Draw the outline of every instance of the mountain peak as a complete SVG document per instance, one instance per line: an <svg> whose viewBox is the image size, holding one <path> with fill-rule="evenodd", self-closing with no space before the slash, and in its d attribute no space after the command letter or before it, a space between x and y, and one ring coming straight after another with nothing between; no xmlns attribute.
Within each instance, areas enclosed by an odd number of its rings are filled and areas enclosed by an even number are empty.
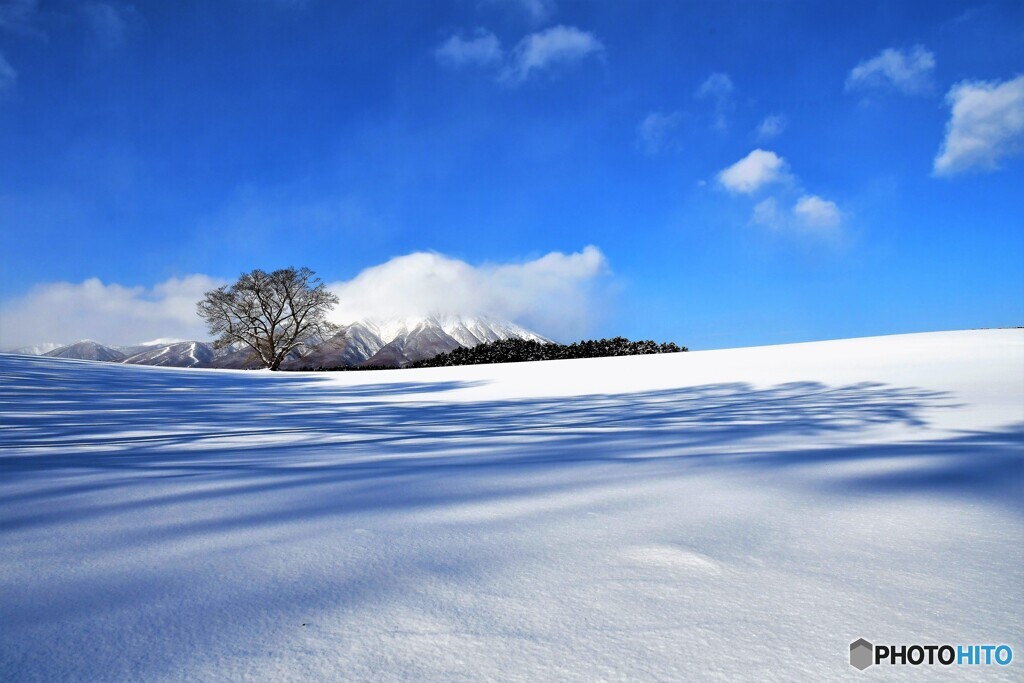
<svg viewBox="0 0 1024 683"><path fill-rule="evenodd" d="M510 321L501 320L482 315L464 316L449 314L396 316L387 318L369 318L351 323L347 326L360 325L374 332L386 344L416 331L433 328L439 329L456 340L462 346L474 346L481 343L509 338L531 339L542 342L550 342L551 340Z"/></svg>
<svg viewBox="0 0 1024 683"><path fill-rule="evenodd" d="M482 343L513 338L533 340L548 344L551 340L514 323L483 316L461 316L449 314L432 314L369 318L353 321L341 326L339 333L302 357L290 363L290 367L309 368L363 365L368 366L401 366L461 347L472 347Z"/></svg>

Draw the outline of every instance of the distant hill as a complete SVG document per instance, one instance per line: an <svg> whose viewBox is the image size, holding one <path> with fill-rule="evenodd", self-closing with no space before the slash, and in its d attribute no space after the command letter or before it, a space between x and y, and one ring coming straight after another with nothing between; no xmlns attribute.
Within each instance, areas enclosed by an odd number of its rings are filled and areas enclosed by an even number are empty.
<svg viewBox="0 0 1024 683"><path fill-rule="evenodd" d="M92 340L83 340L73 344L62 346L42 355L49 357L112 362L119 362L125 358L125 354L113 348Z"/></svg>

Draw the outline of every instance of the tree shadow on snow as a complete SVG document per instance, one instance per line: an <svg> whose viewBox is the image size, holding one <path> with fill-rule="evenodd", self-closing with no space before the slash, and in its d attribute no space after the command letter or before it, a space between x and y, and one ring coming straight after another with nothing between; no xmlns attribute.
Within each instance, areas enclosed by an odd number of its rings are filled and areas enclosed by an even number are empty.
<svg viewBox="0 0 1024 683"><path fill-rule="evenodd" d="M459 382L405 382L342 387L320 377L174 371L0 356L0 421L4 432L0 453L0 531L4 532L177 505L293 493L302 495L270 498L264 508L166 526L164 535L200 533L371 510L417 508L539 494L566 488L553 477L551 485L502 476L562 472L575 466L620 464L644 477L652 474L639 465L655 466L660 476L708 470L765 473L813 466L817 484L847 496L939 494L968 497L1021 511L1024 425L942 439L928 439L927 411L957 409L954 397L928 390L867 383L836 387L806 381L759 389L740 382L627 394L454 403L420 400L387 403L380 398L443 392L468 386ZM900 425L900 435L921 435L915 442L847 445L844 441L871 428ZM92 496L101 491L126 495Z"/></svg>

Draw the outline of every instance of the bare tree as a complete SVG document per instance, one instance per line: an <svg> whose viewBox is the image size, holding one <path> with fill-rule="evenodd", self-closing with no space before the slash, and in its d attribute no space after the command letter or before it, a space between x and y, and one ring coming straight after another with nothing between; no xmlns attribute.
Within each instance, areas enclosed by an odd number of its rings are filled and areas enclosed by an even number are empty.
<svg viewBox="0 0 1024 683"><path fill-rule="evenodd" d="M326 315L339 301L310 269L289 267L269 273L258 269L242 274L234 284L208 291L197 305L199 315L207 321L210 333L218 336L214 344L217 349L240 342L252 349L267 369L277 370L288 354L315 338L325 339L337 331L337 327L326 321Z"/></svg>

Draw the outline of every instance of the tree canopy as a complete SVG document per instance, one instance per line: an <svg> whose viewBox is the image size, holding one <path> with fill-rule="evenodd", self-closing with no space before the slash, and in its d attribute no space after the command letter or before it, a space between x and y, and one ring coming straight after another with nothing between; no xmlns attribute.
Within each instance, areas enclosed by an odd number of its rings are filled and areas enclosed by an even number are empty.
<svg viewBox="0 0 1024 683"><path fill-rule="evenodd" d="M326 315L339 301L310 269L289 267L268 273L258 269L242 274L234 284L208 291L197 305L199 315L207 321L210 333L217 336L215 348L241 344L251 349L267 369L277 370L288 355L311 340L323 340L337 331L337 327L326 320Z"/></svg>

